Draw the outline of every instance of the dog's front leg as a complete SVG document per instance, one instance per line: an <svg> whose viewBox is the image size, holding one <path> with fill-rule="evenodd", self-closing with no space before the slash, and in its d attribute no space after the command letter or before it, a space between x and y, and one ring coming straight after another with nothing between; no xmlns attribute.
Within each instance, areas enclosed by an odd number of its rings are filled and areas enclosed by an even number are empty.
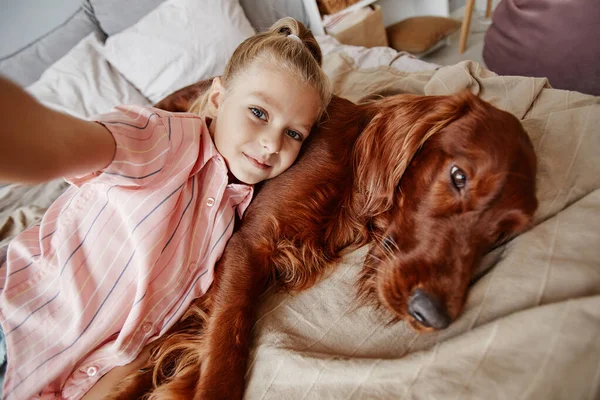
<svg viewBox="0 0 600 400"><path fill-rule="evenodd" d="M265 264L268 263L267 258L257 254L257 249L252 249L247 240L243 240L242 235L234 235L230 241L222 258L217 267L213 298L214 302L206 333L206 357L202 364L199 384L196 389L194 400L231 400L242 399L245 386L244 380L247 366L252 329L260 297L265 290L269 274Z"/></svg>

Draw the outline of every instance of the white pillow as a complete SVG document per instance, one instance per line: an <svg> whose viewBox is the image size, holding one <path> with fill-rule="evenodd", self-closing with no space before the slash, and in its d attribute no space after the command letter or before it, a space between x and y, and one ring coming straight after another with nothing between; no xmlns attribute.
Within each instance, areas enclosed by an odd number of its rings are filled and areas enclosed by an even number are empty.
<svg viewBox="0 0 600 400"><path fill-rule="evenodd" d="M237 0L167 0L133 26L107 39L105 46L105 56L117 69L147 97L154 103L159 101L174 91L192 83L221 74L229 58L239 43L255 33Z"/></svg>
<svg viewBox="0 0 600 400"><path fill-rule="evenodd" d="M48 107L83 118L110 111L115 106L121 104L149 104L149 102L141 93L113 68L103 56L103 46L93 33L85 38L74 47L64 56L51 65L41 76L39 80L28 87L27 91Z"/></svg>

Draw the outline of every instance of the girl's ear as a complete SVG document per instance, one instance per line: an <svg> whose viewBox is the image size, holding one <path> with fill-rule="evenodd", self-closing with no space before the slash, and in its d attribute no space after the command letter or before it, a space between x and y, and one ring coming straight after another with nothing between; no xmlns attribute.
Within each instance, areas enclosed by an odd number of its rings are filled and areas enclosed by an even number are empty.
<svg viewBox="0 0 600 400"><path fill-rule="evenodd" d="M225 90L220 77L215 77L212 82L209 92L207 101L206 108L207 117L214 118L218 115L218 111L223 99Z"/></svg>

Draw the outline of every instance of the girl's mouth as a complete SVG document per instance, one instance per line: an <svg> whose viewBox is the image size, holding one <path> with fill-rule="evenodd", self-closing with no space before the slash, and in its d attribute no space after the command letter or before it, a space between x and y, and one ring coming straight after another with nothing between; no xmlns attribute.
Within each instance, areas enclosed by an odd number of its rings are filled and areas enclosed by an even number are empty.
<svg viewBox="0 0 600 400"><path fill-rule="evenodd" d="M255 158L250 156L245 153L243 153L244 155L252 165L259 169L264 170L271 168L271 166L265 163L263 163L259 161Z"/></svg>

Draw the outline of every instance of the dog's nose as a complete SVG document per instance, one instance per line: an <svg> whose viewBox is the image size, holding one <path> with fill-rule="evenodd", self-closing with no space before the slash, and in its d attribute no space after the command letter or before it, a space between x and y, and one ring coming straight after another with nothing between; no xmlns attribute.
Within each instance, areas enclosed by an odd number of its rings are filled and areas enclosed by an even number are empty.
<svg viewBox="0 0 600 400"><path fill-rule="evenodd" d="M431 294L426 293L420 289L416 289L410 299L408 305L408 313L412 316L422 325L426 327L431 327L435 329L445 329L451 322L446 310L437 297Z"/></svg>

